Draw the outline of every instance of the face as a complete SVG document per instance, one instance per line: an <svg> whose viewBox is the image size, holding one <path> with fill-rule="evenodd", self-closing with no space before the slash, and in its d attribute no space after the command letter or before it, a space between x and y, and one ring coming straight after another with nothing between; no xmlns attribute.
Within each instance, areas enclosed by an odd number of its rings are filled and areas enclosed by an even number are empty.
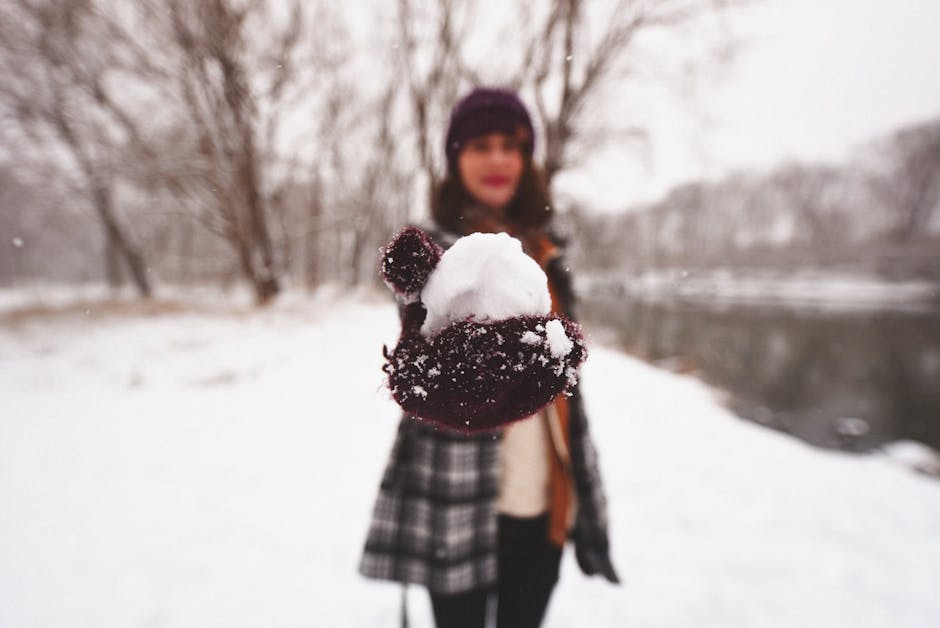
<svg viewBox="0 0 940 628"><path fill-rule="evenodd" d="M458 167L461 180L470 195L488 208L499 211L504 209L514 196L524 169L522 147L516 138L502 133L493 133L470 139L459 154Z"/></svg>

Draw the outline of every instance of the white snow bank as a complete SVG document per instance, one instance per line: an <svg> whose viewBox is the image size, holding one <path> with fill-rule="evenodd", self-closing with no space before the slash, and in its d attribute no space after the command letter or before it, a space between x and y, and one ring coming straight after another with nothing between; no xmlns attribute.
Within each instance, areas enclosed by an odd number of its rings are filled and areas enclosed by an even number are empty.
<svg viewBox="0 0 940 628"><path fill-rule="evenodd" d="M397 338L397 318L393 305L321 300L230 316L184 314L135 318L56 317L0 331L0 626L397 626L400 588L359 578L356 568L378 482L396 427L398 411L383 388L380 346ZM579 575L569 549L545 626L776 626L933 627L940 612L940 483L876 455L864 457L822 451L730 416L697 381L661 372L608 350L594 346L583 371L585 398L609 494L614 560L625 583L617 588ZM409 597L414 627L431 626L426 595L413 587Z"/></svg>
<svg viewBox="0 0 940 628"><path fill-rule="evenodd" d="M890 443L882 447L883 452L892 460L923 473L940 477L940 453L921 443L907 440Z"/></svg>
<svg viewBox="0 0 940 628"><path fill-rule="evenodd" d="M810 306L836 310L893 307L903 308L921 306L935 302L940 296L940 286L935 282L919 280L899 281L861 275L814 271L800 271L787 276L769 273L733 273L727 270L689 272L674 270L649 272L629 278L605 276L585 277L581 288L599 292L612 289L645 299L676 298L724 303L780 304L798 306Z"/></svg>

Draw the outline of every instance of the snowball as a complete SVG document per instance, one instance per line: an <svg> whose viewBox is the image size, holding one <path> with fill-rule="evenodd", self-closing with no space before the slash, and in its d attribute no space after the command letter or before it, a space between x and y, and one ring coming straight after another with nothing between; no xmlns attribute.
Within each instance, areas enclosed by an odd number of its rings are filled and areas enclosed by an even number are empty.
<svg viewBox="0 0 940 628"><path fill-rule="evenodd" d="M568 338L561 322L557 319L553 319L546 324L546 335L550 352L553 357L558 358L568 355L574 347L574 343Z"/></svg>
<svg viewBox="0 0 940 628"><path fill-rule="evenodd" d="M497 320L523 315L546 315L550 313L551 303L546 276L537 263L523 252L520 241L506 234L475 233L459 239L443 255L430 276L421 294L421 298L427 310L427 317L421 329L422 335L427 336L451 323L472 316L478 321Z"/></svg>

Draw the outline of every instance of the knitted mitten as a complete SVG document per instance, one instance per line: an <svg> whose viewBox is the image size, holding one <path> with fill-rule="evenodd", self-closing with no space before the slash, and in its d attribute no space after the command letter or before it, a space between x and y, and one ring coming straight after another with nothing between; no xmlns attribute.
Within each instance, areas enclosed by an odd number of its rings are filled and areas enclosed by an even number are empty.
<svg viewBox="0 0 940 628"><path fill-rule="evenodd" d="M470 316L450 323L427 336L420 334L427 312L419 294L442 256L442 250L420 229L409 227L398 234L383 252L382 275L388 285L405 300L401 335L393 351L384 350L386 361L383 367L393 398L407 412L417 418L468 433L491 430L531 415L576 383L578 366L587 357L580 326L558 315L524 315L495 320Z"/></svg>

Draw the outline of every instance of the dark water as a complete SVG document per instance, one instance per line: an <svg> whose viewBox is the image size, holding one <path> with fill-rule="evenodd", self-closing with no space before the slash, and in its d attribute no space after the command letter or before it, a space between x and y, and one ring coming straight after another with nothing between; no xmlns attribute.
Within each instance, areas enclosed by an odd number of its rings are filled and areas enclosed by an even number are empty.
<svg viewBox="0 0 940 628"><path fill-rule="evenodd" d="M582 299L580 315L590 333L604 328L615 333L622 347L631 353L659 365L690 372L732 394L731 409L740 416L792 434L814 445L860 452L893 440L912 439L940 450L940 312L813 312L739 305L724 308L684 302L653 303L632 301L624 297L594 297Z"/></svg>

